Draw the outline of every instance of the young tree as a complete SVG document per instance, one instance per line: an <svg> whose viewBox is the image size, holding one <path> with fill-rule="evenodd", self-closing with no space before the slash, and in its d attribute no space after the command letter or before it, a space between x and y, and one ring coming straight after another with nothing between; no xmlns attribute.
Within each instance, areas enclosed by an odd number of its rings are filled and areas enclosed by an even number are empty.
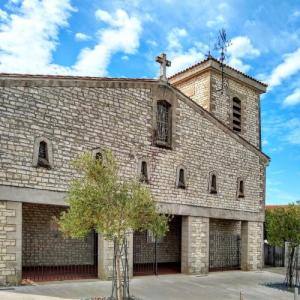
<svg viewBox="0 0 300 300"><path fill-rule="evenodd" d="M163 236L168 229L168 223L169 217L158 213L152 196L148 188L136 180L124 181L118 176L118 167L115 159L110 150L106 150L102 152L101 159L95 159L92 154L85 153L72 163L80 176L76 179L72 180L68 195L68 201L70 206L67 212L63 213L59 221L61 231L67 236L74 238L83 238L87 236L91 230L95 230L105 238L114 242L115 251L116 285L116 296L117 300L123 299L122 276L122 253L121 248L124 244L123 242L129 231L139 231L150 230L157 236Z"/></svg>
<svg viewBox="0 0 300 300"><path fill-rule="evenodd" d="M274 208L266 212L266 221L267 239L270 244L274 246L278 246L283 247L287 241L288 243L289 257L287 270L286 275L286 282L289 287L293 286L295 283L294 281L297 270L298 265L297 259L298 255L296 255L297 248L300 243L300 206L298 205L290 204L289 206L283 207Z"/></svg>

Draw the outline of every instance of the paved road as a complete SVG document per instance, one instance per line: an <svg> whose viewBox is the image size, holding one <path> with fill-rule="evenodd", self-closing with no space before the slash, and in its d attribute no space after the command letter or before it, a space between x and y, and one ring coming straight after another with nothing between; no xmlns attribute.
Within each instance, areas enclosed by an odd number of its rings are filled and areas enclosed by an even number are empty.
<svg viewBox="0 0 300 300"><path fill-rule="evenodd" d="M239 300L239 294L242 289L245 300L285 300L294 299L292 292L283 291L273 286L274 284L283 282L285 276L267 271L259 272L248 272L232 271L230 272L221 272L211 273L207 276L201 277L181 274L175 275L150 276L135 278L131 281L132 294L143 300L183 300ZM14 290L0 291L0 300L36 300L79 299L87 299L93 297L103 297L109 295L111 285L110 282L90 281L73 281L71 282L59 282L36 285L37 286L26 286L16 287Z"/></svg>

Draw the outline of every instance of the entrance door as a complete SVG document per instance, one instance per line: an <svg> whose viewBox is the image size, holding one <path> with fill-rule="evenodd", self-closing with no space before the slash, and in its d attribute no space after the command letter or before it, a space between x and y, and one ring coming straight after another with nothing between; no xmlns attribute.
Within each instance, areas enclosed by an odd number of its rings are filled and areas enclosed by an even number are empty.
<svg viewBox="0 0 300 300"><path fill-rule="evenodd" d="M175 273L179 273L181 270L181 216L176 216L169 222L169 230L164 238L158 239L154 238L151 232L147 231L141 232L135 232L133 236L133 273L135 276L140 275L154 275Z"/></svg>
<svg viewBox="0 0 300 300"><path fill-rule="evenodd" d="M209 247L209 271L227 270L231 270L240 269L240 256L241 252L240 245L240 235L229 234L218 232L210 234Z"/></svg>

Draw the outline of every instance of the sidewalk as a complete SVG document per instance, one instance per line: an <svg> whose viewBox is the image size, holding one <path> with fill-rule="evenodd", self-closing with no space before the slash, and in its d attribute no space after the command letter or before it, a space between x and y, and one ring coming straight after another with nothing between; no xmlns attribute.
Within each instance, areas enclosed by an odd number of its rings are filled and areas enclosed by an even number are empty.
<svg viewBox="0 0 300 300"><path fill-rule="evenodd" d="M230 272L215 272L203 277L183 275L184 274L172 275L148 276L135 278L131 280L131 291L133 295L143 300L183 300L239 300L239 294L242 289L245 300L290 300L294 299L292 293L278 289L273 285L283 282L285 276L267 271L257 272L250 272L232 271ZM111 282L93 281L83 281L59 282L29 286L16 287L15 290L0 291L0 300L30 300L87 299L93 297L105 297L110 296Z"/></svg>

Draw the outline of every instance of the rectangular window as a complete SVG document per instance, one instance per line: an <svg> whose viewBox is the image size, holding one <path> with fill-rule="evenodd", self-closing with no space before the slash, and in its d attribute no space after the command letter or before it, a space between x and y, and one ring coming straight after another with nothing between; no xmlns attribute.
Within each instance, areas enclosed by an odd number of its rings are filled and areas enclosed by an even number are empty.
<svg viewBox="0 0 300 300"><path fill-rule="evenodd" d="M171 147L171 106L168 102L164 101L158 101L157 104L157 124L156 144L159 146Z"/></svg>
<svg viewBox="0 0 300 300"><path fill-rule="evenodd" d="M232 110L233 108L232 123L232 128L235 132L240 133L241 131L241 102L237 97L233 98L233 105Z"/></svg>

